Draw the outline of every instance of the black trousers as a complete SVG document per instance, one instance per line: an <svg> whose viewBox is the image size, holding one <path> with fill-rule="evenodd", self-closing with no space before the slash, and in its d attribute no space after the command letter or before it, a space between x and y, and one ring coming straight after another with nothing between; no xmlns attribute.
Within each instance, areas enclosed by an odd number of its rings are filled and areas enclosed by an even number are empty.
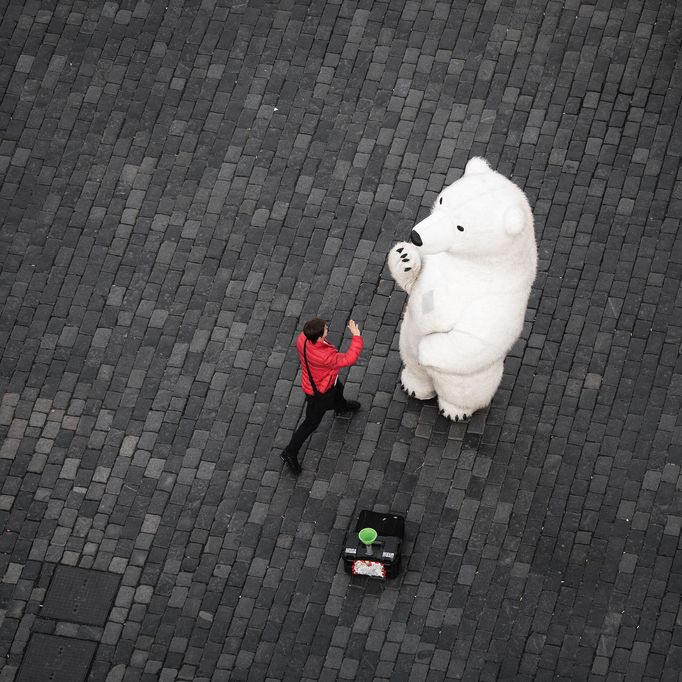
<svg viewBox="0 0 682 682"><path fill-rule="evenodd" d="M304 420L298 427L294 433L289 444L286 448L286 451L296 456L305 441L316 429L319 425L326 411L333 409L336 411L341 411L345 409L346 401L343 395L343 385L341 381L337 380L336 384L324 394L319 394L310 396L306 396L306 415Z"/></svg>

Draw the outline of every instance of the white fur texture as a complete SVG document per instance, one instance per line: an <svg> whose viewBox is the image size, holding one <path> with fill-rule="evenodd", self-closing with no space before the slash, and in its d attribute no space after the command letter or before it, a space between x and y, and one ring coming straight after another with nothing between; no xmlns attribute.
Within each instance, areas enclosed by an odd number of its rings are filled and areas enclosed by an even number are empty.
<svg viewBox="0 0 682 682"><path fill-rule="evenodd" d="M443 190L436 200L431 215L414 227L413 234L421 245L405 242L396 244L388 255L389 269L395 281L409 294L400 333L399 346L404 367L401 378L404 389L419 400L438 396L439 407L451 420L466 420L473 412L490 404L501 380L505 357L521 333L528 300L537 265L537 253L531 209L523 192L512 182L490 168L483 158L472 158L467 164L463 177Z"/></svg>

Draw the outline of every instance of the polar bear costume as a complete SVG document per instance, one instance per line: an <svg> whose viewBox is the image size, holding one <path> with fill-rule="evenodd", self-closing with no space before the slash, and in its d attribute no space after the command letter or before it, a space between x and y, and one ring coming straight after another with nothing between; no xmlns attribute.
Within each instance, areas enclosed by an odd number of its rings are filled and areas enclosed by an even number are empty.
<svg viewBox="0 0 682 682"><path fill-rule="evenodd" d="M403 388L412 396L424 400L437 396L441 412L454 421L467 420L473 412L491 403L503 375L503 361L522 331L526 307L537 267L537 251L531 209L523 192L512 182L494 170L481 158L473 158L467 163L463 177L444 189L436 200L431 214L411 231L410 242L400 242L389 252L388 265L394 280L409 294L400 333L399 346L404 367L401 376Z"/></svg>

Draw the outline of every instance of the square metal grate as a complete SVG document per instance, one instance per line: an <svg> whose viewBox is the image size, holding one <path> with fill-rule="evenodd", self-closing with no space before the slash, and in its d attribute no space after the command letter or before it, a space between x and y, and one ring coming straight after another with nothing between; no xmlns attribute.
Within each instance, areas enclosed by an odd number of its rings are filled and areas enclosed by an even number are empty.
<svg viewBox="0 0 682 682"><path fill-rule="evenodd" d="M15 682L85 682L97 646L95 642L38 633L34 633L30 639Z"/></svg>
<svg viewBox="0 0 682 682"><path fill-rule="evenodd" d="M118 589L120 576L100 571L64 566L58 566L48 589L40 615L49 618L91 625L104 625L106 621Z"/></svg>

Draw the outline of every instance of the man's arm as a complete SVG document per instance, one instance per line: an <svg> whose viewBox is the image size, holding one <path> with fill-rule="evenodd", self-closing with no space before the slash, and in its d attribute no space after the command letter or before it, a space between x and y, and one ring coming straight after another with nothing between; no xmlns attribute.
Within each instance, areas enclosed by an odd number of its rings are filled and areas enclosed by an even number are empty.
<svg viewBox="0 0 682 682"><path fill-rule="evenodd" d="M363 340L361 336L359 327L355 321L350 320L347 326L352 335L351 343L349 348L345 353L341 353L334 350L325 360L324 364L333 369L338 369L344 367L353 365L357 360L363 348Z"/></svg>

